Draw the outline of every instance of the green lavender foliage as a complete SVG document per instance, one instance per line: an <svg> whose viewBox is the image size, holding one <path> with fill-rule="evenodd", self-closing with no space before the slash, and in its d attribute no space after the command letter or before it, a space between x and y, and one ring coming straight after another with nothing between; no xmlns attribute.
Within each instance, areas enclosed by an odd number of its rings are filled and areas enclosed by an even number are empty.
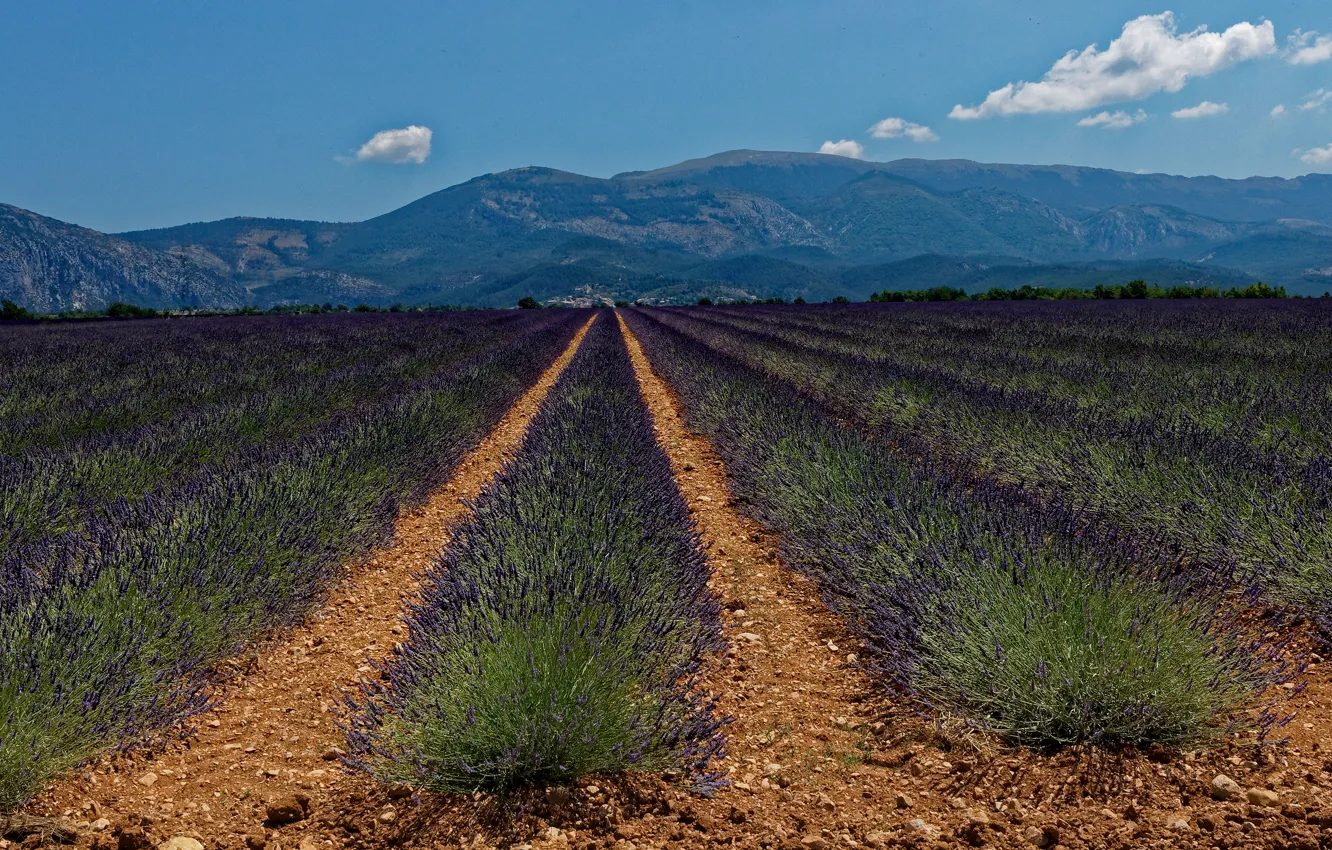
<svg viewBox="0 0 1332 850"><path fill-rule="evenodd" d="M148 492L107 498L94 491L44 515L42 498L29 495L1 503L11 544L0 550L0 811L14 809L61 772L103 751L148 741L208 704L208 666L268 631L297 622L322 599L346 563L387 539L399 508L424 499L567 343L581 320L573 312L540 321L487 329L481 316L471 332L490 341L441 370L427 364L422 374L385 395L367 392L364 401L334 415L316 408L308 427L287 417L284 427L233 446L229 457L200 465L159 458L164 474ZM67 437L22 458L0 457L0 494L66 492L72 453L96 451L105 444ZM180 444L169 427L136 444L141 452ZM395 318L374 318L380 335L392 338L410 326ZM147 375L132 358L149 350L122 336L128 370ZM267 337L263 356L281 360L283 337ZM51 420L37 403L28 400L36 428ZM231 333L242 319L227 319L217 333ZM229 417L209 406L205 421ZM121 394L114 404L133 411L132 401ZM134 322L139 333L152 333L152 322ZM86 409L76 409L70 421L85 421ZM206 320L191 329L207 336ZM37 439L20 433L13 442Z"/></svg>
<svg viewBox="0 0 1332 850"><path fill-rule="evenodd" d="M600 318L532 423L519 450L476 502L473 513L426 576L426 588L408 618L411 640L395 652L384 671L389 684L369 683L349 707L346 739L355 763L380 779L443 791L506 790L536 784L563 783L592 772L677 770L703 791L717 785L714 763L724 745L712 699L696 692L707 655L722 648L718 603L707 584L708 570L666 457L658 444L613 315Z"/></svg>
<svg viewBox="0 0 1332 850"><path fill-rule="evenodd" d="M712 438L727 464L734 490L760 520L779 532L788 562L816 577L827 599L868 642L876 668L901 692L943 715L955 715L1017 743L1042 747L1083 742L1187 745L1213 739L1239 721L1267 730L1276 720L1265 693L1288 674L1276 658L1278 648L1246 632L1223 605L1226 577L1206 572L1180 577L1177 564L1141 558L1148 548L1137 541L1077 533L1076 516L1027 501L1021 491L958 477L955 470L927 459L906 457L887 439L875 439L846 425L786 381L758 372L713 346L706 329L635 311L628 315L655 366L679 391L691 424Z"/></svg>

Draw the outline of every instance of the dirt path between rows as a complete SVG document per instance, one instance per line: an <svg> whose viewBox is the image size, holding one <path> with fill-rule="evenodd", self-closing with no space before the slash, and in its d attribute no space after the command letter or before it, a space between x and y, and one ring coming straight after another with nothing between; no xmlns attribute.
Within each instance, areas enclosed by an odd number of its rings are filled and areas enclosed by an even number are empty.
<svg viewBox="0 0 1332 850"><path fill-rule="evenodd" d="M667 453L713 565L713 585L727 606L726 629L732 648L712 688L723 694L721 709L731 717L728 767L733 785L710 800L699 800L691 806L692 829L667 821L643 820L624 831L655 844L717 843L793 842L803 847L843 844L875 831L895 806L892 783L877 781L879 771L863 764L885 724L875 718L879 708L868 677L857 662L858 642L820 600L813 583L779 563L775 538L757 522L741 514L732 502L724 465L706 438L687 430L675 395L653 371L637 339L620 320L641 389L654 418L659 441Z"/></svg>
<svg viewBox="0 0 1332 850"><path fill-rule="evenodd" d="M370 780L345 772L336 761L342 737L332 713L339 688L354 688L357 678L371 671L366 658L382 657L407 636L399 618L416 585L415 577L447 542L450 528L468 513L464 501L476 497L519 443L545 397L571 359L590 326L590 319L556 360L472 452L466 455L451 480L432 494L424 505L399 518L392 544L351 565L326 604L299 627L236 662L242 669L221 688L219 707L199 719L194 734L158 753L127 754L94 763L50 789L26 809L30 815L67 818L99 844L131 850L139 834L132 831L129 843L111 835L142 823L147 842L179 836L194 838L209 848L259 846L274 836L265 830L266 802L301 794L312 814L326 811L325 801L343 786ZM304 836L294 834L281 840L293 850ZM306 850L328 844L306 838Z"/></svg>
<svg viewBox="0 0 1332 850"><path fill-rule="evenodd" d="M723 692L722 709L734 717L728 766L733 784L711 800L683 800L666 817L648 815L615 828L617 850L628 850L625 841L644 847L722 846L806 850L861 847L1276 848L1306 850L1332 846L1332 740L1318 740L1332 728L1323 699L1307 700L1288 746L1259 748L1244 735L1219 748L1195 753L1107 753L1091 747L1044 755L1024 749L1007 749L957 723L939 724L889 700L857 662L858 642L824 605L811 582L780 564L774 535L738 511L728 488L725 467L707 439L686 429L677 397L655 373L633 333L620 321L643 392L714 566L714 585L730 609L726 630L733 648L713 689ZM1239 792L1218 800L1212 782L1222 772L1234 780Z"/></svg>
<svg viewBox="0 0 1332 850"><path fill-rule="evenodd" d="M363 675L366 655L381 656L403 637L398 617L416 572L426 565L466 510L459 499L475 496L502 465L587 328L426 507L402 519L396 543L350 573L325 609L282 641L261 649L251 668L228 688L228 700L202 723L198 735L155 755L110 759L61 784L39 800L32 812L80 821L81 837L109 850L200 850L191 844L161 844L172 836L193 836L208 850L379 850L383 848L488 847L511 844L520 850L630 850L727 847L802 850L869 847L1156 848L1268 848L1308 850L1332 845L1332 699L1323 676L1302 698L1291 745L1262 749L1242 736L1217 749L1192 753L1110 754L1090 748L1047 755L1001 747L957 724L937 724L886 698L860 664L858 642L821 601L812 582L780 564L776 536L744 514L730 494L724 465L705 438L686 429L675 393L656 375L633 333L621 322L635 371L714 571L713 586L725 602L729 650L707 682L729 717L728 787L706 800L657 778L587 777L568 789L537 790L527 814L514 819L491 798L402 793L341 769L331 749L342 739L329 713L336 690ZM264 823L268 803L286 797L300 819L290 824ZM1238 783L1238 794L1216 800L1212 781L1222 772ZM98 818L143 827L114 834ZM294 795L308 795L308 814Z"/></svg>

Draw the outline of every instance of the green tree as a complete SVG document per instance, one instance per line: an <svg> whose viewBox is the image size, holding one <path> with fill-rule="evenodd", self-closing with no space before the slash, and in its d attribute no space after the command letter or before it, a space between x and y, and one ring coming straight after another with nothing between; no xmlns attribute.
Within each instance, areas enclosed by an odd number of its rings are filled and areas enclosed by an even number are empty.
<svg viewBox="0 0 1332 850"><path fill-rule="evenodd" d="M517 307L524 309L535 309L540 308L541 305L531 296L525 296L517 302Z"/></svg>
<svg viewBox="0 0 1332 850"><path fill-rule="evenodd" d="M14 320L29 319L34 318L32 314L24 308L19 306L13 301L8 299L0 300L0 320Z"/></svg>
<svg viewBox="0 0 1332 850"><path fill-rule="evenodd" d="M1144 299L1148 297L1148 286L1144 280L1138 279L1129 282L1124 288L1122 297L1132 299Z"/></svg>
<svg viewBox="0 0 1332 850"><path fill-rule="evenodd" d="M151 308L146 308L124 302L117 301L106 307L105 316L115 318L145 318L159 315L157 311Z"/></svg>

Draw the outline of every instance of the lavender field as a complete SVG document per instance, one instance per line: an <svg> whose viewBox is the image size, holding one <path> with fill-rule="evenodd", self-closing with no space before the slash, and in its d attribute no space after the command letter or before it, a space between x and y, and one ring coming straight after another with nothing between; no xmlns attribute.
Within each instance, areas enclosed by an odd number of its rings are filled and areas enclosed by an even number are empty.
<svg viewBox="0 0 1332 850"><path fill-rule="evenodd" d="M393 648L344 685L336 713L338 762L350 774L382 787L485 794L585 783L588 776L661 775L699 795L723 794L740 775L728 766L727 683L739 647L765 640L717 588L725 550L710 551L630 352L638 346L690 429L716 452L726 477L728 508L775 536L783 564L807 579L850 637L873 700L1021 752L1218 752L1242 735L1256 747L1284 741L1293 708L1332 625L1332 309L1324 301L1240 301L634 307L43 324L0 329L0 808L16 810L74 767L114 751L157 747L229 698L214 671L232 655L303 623L325 603L349 566L392 538L404 512L437 497L468 453L540 379L553 381L511 453L413 576ZM776 664L794 642L743 665Z"/></svg>
<svg viewBox="0 0 1332 850"><path fill-rule="evenodd" d="M384 319L352 315L313 319L253 318L20 327L0 333L0 358L5 362L0 472L0 805L13 808L56 774L107 748L145 742L207 705L209 665L274 629L297 622L316 606L344 564L387 539L397 513L447 479L465 450L486 433L568 342L581 322L576 314L477 313Z"/></svg>
<svg viewBox="0 0 1332 850"><path fill-rule="evenodd" d="M1195 304L1182 303L1004 304L962 310L938 305L662 309L630 314L699 426L713 436L758 515L784 533L791 563L819 577L831 603L878 649L878 665L902 692L1017 740L1044 743L1113 739L1176 742L1230 728L1238 708L1266 729L1290 719L1262 707L1264 693L1299 669L1300 657L1283 650L1292 630L1282 625L1260 637L1251 614L1260 610L1270 626L1311 621L1324 637L1332 615L1328 435L1332 380L1327 361L1332 312L1324 301Z"/></svg>

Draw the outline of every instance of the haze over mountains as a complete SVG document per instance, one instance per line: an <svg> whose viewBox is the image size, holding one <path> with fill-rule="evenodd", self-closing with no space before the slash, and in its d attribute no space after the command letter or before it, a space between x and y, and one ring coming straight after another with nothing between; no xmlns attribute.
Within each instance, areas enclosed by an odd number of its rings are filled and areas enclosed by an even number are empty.
<svg viewBox="0 0 1332 850"><path fill-rule="evenodd" d="M596 178L536 167L484 175L365 222L346 224L245 217L108 236L0 204L0 295L38 311L96 308L118 299L155 307L271 305L289 303L510 305L528 294L542 300L570 296L691 300L701 295L864 299L872 290L950 285L972 290L1026 284L1089 285L1143 277L1153 282L1238 286L1259 279L1310 295L1332 289L1332 175L1237 180L1130 173L1070 166L985 165L964 160L871 162L822 154L734 151L651 171Z"/></svg>

